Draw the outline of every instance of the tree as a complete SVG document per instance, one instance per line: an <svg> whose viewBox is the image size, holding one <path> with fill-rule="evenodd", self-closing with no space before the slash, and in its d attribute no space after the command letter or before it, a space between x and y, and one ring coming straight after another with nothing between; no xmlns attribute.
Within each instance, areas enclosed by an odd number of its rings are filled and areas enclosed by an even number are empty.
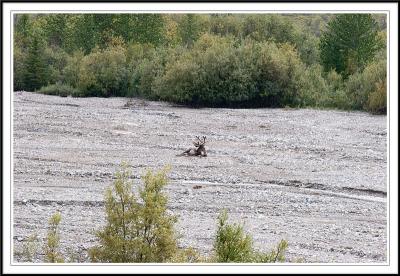
<svg viewBox="0 0 400 276"><path fill-rule="evenodd" d="M41 36L33 33L32 37L26 58L24 80L24 88L31 91L36 90L47 84L47 69L44 58L44 53Z"/></svg>
<svg viewBox="0 0 400 276"><path fill-rule="evenodd" d="M366 64L371 60L376 52L380 47L378 35L378 28L377 23L370 14L341 14L336 16L333 20L328 23L327 29L323 34L320 41L321 59L323 65L326 71L334 69L345 77L347 77L359 70L363 69Z"/></svg>
<svg viewBox="0 0 400 276"><path fill-rule="evenodd" d="M166 169L154 174L150 171L143 177L144 183L144 187L139 190L139 197L132 192L132 184L130 178L131 173L127 168L127 164L123 164L123 170L117 173L113 188L108 189L106 195L106 224L104 228L96 233L100 242L100 246L95 246L88 251L93 262L119 262L123 263L166 262L172 259L178 251L174 228L176 217L166 213L167 198L162 189L167 183Z"/></svg>

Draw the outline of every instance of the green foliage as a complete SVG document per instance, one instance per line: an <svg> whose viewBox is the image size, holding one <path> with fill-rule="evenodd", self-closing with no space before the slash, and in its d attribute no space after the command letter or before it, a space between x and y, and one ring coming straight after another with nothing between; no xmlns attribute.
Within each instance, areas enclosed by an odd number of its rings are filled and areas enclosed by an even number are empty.
<svg viewBox="0 0 400 276"><path fill-rule="evenodd" d="M185 14L181 20L180 25L179 23L178 31L180 35L181 41L182 41L184 45L191 47L195 41L199 38L201 30L200 28L199 15L195 14Z"/></svg>
<svg viewBox="0 0 400 276"><path fill-rule="evenodd" d="M372 60L377 50L382 46L379 42L377 24L370 14L341 14L336 16L333 20L329 22L326 32L322 35L320 43L321 55L321 60L325 70L329 70L334 69L345 77L347 77L359 70L362 70L367 63Z"/></svg>
<svg viewBox="0 0 400 276"><path fill-rule="evenodd" d="M219 263L229 263L233 262L238 263L266 263L285 262L285 251L288 245L287 241L281 240L275 249L268 253L264 253L256 250L253 247L252 237L244 232L243 225L236 224L227 224L228 217L227 212L225 209L218 217L218 227L214 243L215 261Z"/></svg>
<svg viewBox="0 0 400 276"><path fill-rule="evenodd" d="M365 110L369 110L368 105L368 99L370 94L383 89L381 88L377 90L377 86L379 83L386 82L386 60L379 60L371 63L366 66L364 70L355 74L351 75L345 84L345 91L350 101L352 109ZM383 109L386 105L386 101L381 101ZM377 98L377 95L384 95L381 93L377 93L373 97ZM371 104L376 101L371 99ZM385 99L382 96L381 99Z"/></svg>
<svg viewBox="0 0 400 276"><path fill-rule="evenodd" d="M294 48L287 44L279 45L272 43L259 43L247 42L239 43L236 39L227 37L219 37L205 34L193 46L191 50L183 53L175 59L166 64L165 71L157 81L155 89L159 91L159 99L196 106L257 106L270 106L274 107L297 104L297 87L296 83L302 69L302 64Z"/></svg>
<svg viewBox="0 0 400 276"><path fill-rule="evenodd" d="M14 35L14 47L17 46L23 49L27 49L32 31L32 25L31 18L29 14L16 14L14 18L15 22Z"/></svg>
<svg viewBox="0 0 400 276"><path fill-rule="evenodd" d="M322 67L318 63L307 68L301 78L302 85L300 90L301 106L305 106L321 108L335 108L350 109L350 100L344 90L344 83L340 74L333 70L327 73L324 73Z"/></svg>
<svg viewBox="0 0 400 276"><path fill-rule="evenodd" d="M368 95L368 99L366 107L366 109L370 112L374 114L386 114L387 108L387 96L386 79L382 80L379 80L381 81L375 83L376 87L376 90L375 90Z"/></svg>
<svg viewBox="0 0 400 276"><path fill-rule="evenodd" d="M167 183L167 168L156 173L149 171L143 176L144 187L139 189L139 194L137 195L132 192L132 182L129 180L131 175L126 164L123 164L122 170L116 174L116 178L113 188L108 189L106 195L106 226L96 233L101 245L91 248L89 252L91 260L95 262L110 262L114 263L119 262L123 263L128 262L132 263L153 262L166 262L171 260L177 252L177 243L173 226L176 222L176 217L166 213L167 197L162 190Z"/></svg>
<svg viewBox="0 0 400 276"><path fill-rule="evenodd" d="M266 253L262 253L256 252L254 260L259 263L269 263L284 262L285 260L285 252L288 246L288 242L285 240L281 240L276 247L277 248L270 251L272 252Z"/></svg>
<svg viewBox="0 0 400 276"><path fill-rule="evenodd" d="M13 52L13 81L14 91L21 90L25 89L26 70L25 66L26 58L27 54L23 50L21 47L14 45Z"/></svg>
<svg viewBox="0 0 400 276"><path fill-rule="evenodd" d="M62 255L59 250L60 243L59 226L61 219L61 215L59 212L55 212L49 220L49 228L44 249L45 255L45 260L46 262L55 263L60 263L64 262Z"/></svg>
<svg viewBox="0 0 400 276"><path fill-rule="evenodd" d="M98 48L94 49L89 55L84 56L80 64L76 66L75 60L69 60L73 63L70 65L74 68L79 68L77 88L82 92L82 96L98 96L102 97L117 96L122 96L126 94L128 86L126 62L126 51L124 47L120 46L112 46L103 50ZM74 71L69 70L70 74L69 76L73 78Z"/></svg>
<svg viewBox="0 0 400 276"><path fill-rule="evenodd" d="M251 236L244 233L243 226L235 224L231 225L227 224L228 216L226 211L225 211L219 215L218 220L218 227L214 244L214 248L216 255L216 261L220 263L232 262L236 262L243 263L248 262L252 259L253 255L253 249L252 240Z"/></svg>
<svg viewBox="0 0 400 276"><path fill-rule="evenodd" d="M48 43L48 45L55 47L60 47L64 46L64 40L66 36L66 26L69 15L65 14L49 14L44 17L44 23L42 27L44 32L45 38Z"/></svg>
<svg viewBox="0 0 400 276"><path fill-rule="evenodd" d="M22 255L27 262L33 262L38 252L39 243L38 238L36 233L28 237L29 238L25 241L24 242L23 246Z"/></svg>
<svg viewBox="0 0 400 276"><path fill-rule="evenodd" d="M78 96L136 96L154 100L163 100L193 106L228 107L268 107L301 106L367 110L371 112L385 112L385 99L381 85L379 90L376 85L386 77L386 67L370 65L386 60L386 16L381 14L342 14L338 15L318 14L93 14L17 14L14 18L14 90L25 90L34 91L42 87L44 93L74 94ZM60 83L70 86L61 87ZM372 75L375 69L377 76Z"/></svg>
<svg viewBox="0 0 400 276"><path fill-rule="evenodd" d="M56 84L48 85L44 87L43 86L40 90L36 91L43 94L52 95L57 95L62 97L73 96L79 96L80 93L78 89L74 88L67 84L57 83Z"/></svg>
<svg viewBox="0 0 400 276"><path fill-rule="evenodd" d="M77 87L79 83L81 67L83 58L84 58L84 53L82 50L78 50L73 53L67 57L66 64L67 65L63 68L62 75L63 81L73 87Z"/></svg>
<svg viewBox="0 0 400 276"><path fill-rule="evenodd" d="M55 83L63 80L63 71L67 64L68 57L69 57L67 53L65 51L58 47L46 47L43 52L43 54L44 62L46 66L47 79L47 83Z"/></svg>
<svg viewBox="0 0 400 276"><path fill-rule="evenodd" d="M47 84L48 74L48 69L45 62L44 55L44 46L40 37L38 34L34 34L30 43L24 64L25 68L24 67L24 72L23 81L24 89L31 91L33 91Z"/></svg>

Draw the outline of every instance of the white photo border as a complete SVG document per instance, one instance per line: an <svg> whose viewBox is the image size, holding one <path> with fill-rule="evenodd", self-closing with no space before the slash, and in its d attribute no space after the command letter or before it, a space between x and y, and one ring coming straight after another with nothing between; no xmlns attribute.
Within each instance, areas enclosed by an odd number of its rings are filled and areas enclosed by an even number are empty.
<svg viewBox="0 0 400 276"><path fill-rule="evenodd" d="M47 3L21 2L2 2L3 10L2 21L3 50L2 54L3 66L2 107L4 140L2 145L4 150L2 158L3 163L2 208L3 218L2 222L3 238L2 243L3 273L62 273L97 273L101 274L130 273L224 273L338 273L398 273L398 136L398 59L398 3L378 2L373 3L349 2L326 3L322 2L283 3L209 3L165 3L161 2L153 3L85 3L51 2ZM12 26L13 14L18 13L101 13L246 13L387 13L388 33L387 37L388 41L388 99L389 105L387 118L388 134L387 141L389 166L387 167L388 179L387 189L388 193L387 203L388 235L388 262L381 264L355 264L351 263L341 264L287 264L141 264L17 264L13 262L12 247L12 209L13 188L12 117L13 106L12 71Z"/></svg>

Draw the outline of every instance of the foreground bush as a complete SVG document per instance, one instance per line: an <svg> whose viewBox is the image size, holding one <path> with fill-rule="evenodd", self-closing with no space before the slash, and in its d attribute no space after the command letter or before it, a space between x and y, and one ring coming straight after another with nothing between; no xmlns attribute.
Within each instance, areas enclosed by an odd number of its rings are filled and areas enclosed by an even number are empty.
<svg viewBox="0 0 400 276"><path fill-rule="evenodd" d="M264 263L283 262L285 259L284 254L288 244L284 239L277 245L277 249L267 253L260 252L254 249L253 246L252 237L244 232L242 225L234 224L227 224L228 216L226 210L219 215L217 232L214 244L215 257L215 261L219 263L228 263L232 262L239 263Z"/></svg>
<svg viewBox="0 0 400 276"><path fill-rule="evenodd" d="M178 251L174 228L176 221L176 217L168 214L166 210L167 197L161 190L167 183L166 169L156 173L148 171L143 178L144 186L137 195L132 192L132 183L130 180L130 173L125 164L123 170L115 175L117 178L112 188L108 189L106 195L106 223L105 227L97 232L100 245L94 247L89 250L89 254L92 261L97 262L126 263L159 262L168 262L175 256Z"/></svg>
<svg viewBox="0 0 400 276"><path fill-rule="evenodd" d="M57 95L62 97L73 96L79 96L80 94L79 90L69 85L65 84L57 83L58 84L54 84L43 87L39 90L37 91L40 93L50 95Z"/></svg>
<svg viewBox="0 0 400 276"><path fill-rule="evenodd" d="M45 260L46 262L55 263L63 263L64 259L61 253L59 248L60 246L60 241L59 226L61 219L61 215L58 211L50 218L49 223L49 228L44 248L45 256Z"/></svg>

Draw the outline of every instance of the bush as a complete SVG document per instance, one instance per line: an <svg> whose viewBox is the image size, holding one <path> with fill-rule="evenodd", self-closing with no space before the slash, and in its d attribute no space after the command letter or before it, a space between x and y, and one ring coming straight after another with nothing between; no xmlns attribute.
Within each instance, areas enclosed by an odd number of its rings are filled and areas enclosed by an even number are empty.
<svg viewBox="0 0 400 276"><path fill-rule="evenodd" d="M378 84L386 80L386 60L379 60L371 63L362 71L350 76L348 80L345 84L345 90L349 98L353 109L364 110L369 110L368 105L368 101L370 94L376 92ZM382 108L386 108L386 101L382 101Z"/></svg>
<svg viewBox="0 0 400 276"><path fill-rule="evenodd" d="M161 190L167 183L166 169L154 174L149 170L143 178L144 187L139 190L139 196L135 195L132 191L132 184L130 180L130 173L125 163L122 170L116 174L116 180L112 188L108 189L106 195L106 226L100 230L96 234L99 239L100 245L94 247L89 250L89 254L92 261L97 262L104 262L121 263L164 262L171 261L178 251L174 228L176 221L176 217L166 213L167 196Z"/></svg>
<svg viewBox="0 0 400 276"><path fill-rule="evenodd" d="M13 86L14 91L21 90L25 89L26 88L24 84L26 71L25 64L27 55L25 51L20 47L16 45L14 45L13 52Z"/></svg>
<svg viewBox="0 0 400 276"><path fill-rule="evenodd" d="M63 81L62 77L63 71L67 64L68 56L68 54L62 49L58 47L46 47L44 50L44 57L47 69L47 77L48 83L55 83L61 81Z"/></svg>
<svg viewBox="0 0 400 276"><path fill-rule="evenodd" d="M77 87L79 83L80 74L82 62L84 55L83 51L79 50L80 51L76 51L69 56L68 56L66 61L66 65L63 69L62 75L63 77L63 81L73 87Z"/></svg>
<svg viewBox="0 0 400 276"><path fill-rule="evenodd" d="M82 62L79 67L78 83L77 86L82 93L82 96L98 96L103 97L118 96L122 96L126 95L128 87L126 61L126 51L124 47L120 46L112 46L103 50L96 48L88 55L83 57Z"/></svg>
<svg viewBox="0 0 400 276"><path fill-rule="evenodd" d="M376 87L376 90L375 90L368 95L368 99L366 107L367 111L368 111L374 114L386 114L387 110L387 92L386 79L375 83Z"/></svg>
<svg viewBox="0 0 400 276"><path fill-rule="evenodd" d="M57 83L56 84L52 84L47 86L42 87L40 90L36 91L43 94L51 95L55 95L63 97L72 96L79 96L80 94L79 90L67 84Z"/></svg>
<svg viewBox="0 0 400 276"><path fill-rule="evenodd" d="M333 108L348 109L350 108L349 99L344 90L342 76L333 70L325 74L321 65L312 65L306 69L301 78L301 87L300 91L301 105L305 106L321 108Z"/></svg>
<svg viewBox="0 0 400 276"><path fill-rule="evenodd" d="M23 249L21 253L21 254L25 259L28 262L33 262L36 257L37 257L39 244L38 239L38 237L36 233L35 233L31 235L30 235L23 245Z"/></svg>
<svg viewBox="0 0 400 276"><path fill-rule="evenodd" d="M233 262L241 262L239 263L249 262L253 257L253 249L252 240L251 236L244 233L242 225L232 224L234 225L229 225L226 223L228 218L227 212L225 211L219 215L218 220L218 227L214 244L214 248L216 255L216 261L220 263Z"/></svg>
<svg viewBox="0 0 400 276"><path fill-rule="evenodd" d="M57 212L50 218L49 223L49 229L47 235L46 243L44 248L45 256L45 260L46 262L55 263L60 263L64 262L62 255L59 250L60 243L59 228L59 224L61 220L61 213Z"/></svg>
<svg viewBox="0 0 400 276"><path fill-rule="evenodd" d="M267 263L282 262L286 260L284 254L288 245L287 241L281 240L276 249L268 253L259 252L253 248L252 237L244 232L243 225L233 224L227 224L228 216L226 210L218 216L218 227L216 237L214 244L215 257L215 261L221 263L228 263L233 262L238 263Z"/></svg>
<svg viewBox="0 0 400 276"><path fill-rule="evenodd" d="M241 43L231 37L220 37L209 35L203 35L193 46L191 50L183 53L178 57L166 64L165 71L155 82L151 89L158 91L159 98L162 100L195 106L232 107L276 107L288 105L296 105L298 101L298 79L303 66L294 48L287 44L279 45L272 43L256 43L250 40Z"/></svg>
<svg viewBox="0 0 400 276"><path fill-rule="evenodd" d="M130 52L130 61L128 65L130 69L129 88L128 96L136 96L143 97L154 100L160 100L160 89L157 85L158 81L164 73L166 65L173 60L177 59L179 55L184 54L185 49L181 47L172 48L162 47L157 48L157 50L146 45L143 47L136 47L137 52ZM129 52L133 50L128 47Z"/></svg>

